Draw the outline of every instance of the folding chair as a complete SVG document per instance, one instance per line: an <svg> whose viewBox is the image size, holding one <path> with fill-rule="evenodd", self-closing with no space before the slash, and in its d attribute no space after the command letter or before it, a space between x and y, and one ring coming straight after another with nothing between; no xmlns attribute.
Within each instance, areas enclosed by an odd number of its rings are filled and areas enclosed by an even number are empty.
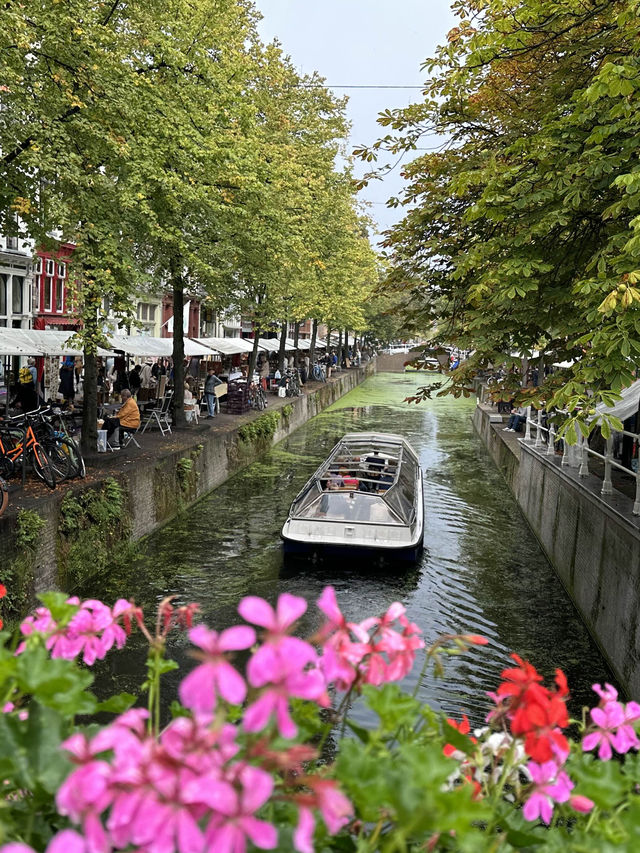
<svg viewBox="0 0 640 853"><path fill-rule="evenodd" d="M128 428L124 427L120 427L121 439L121 446L124 450L131 442L140 449L142 448L136 439L136 435L140 429L140 424L135 430Z"/></svg>
<svg viewBox="0 0 640 853"><path fill-rule="evenodd" d="M172 432L169 417L170 407L173 396L173 389L166 392L161 404L160 408L154 408L147 414L147 419L141 432L142 435L149 426L156 424L158 426L163 436Z"/></svg>

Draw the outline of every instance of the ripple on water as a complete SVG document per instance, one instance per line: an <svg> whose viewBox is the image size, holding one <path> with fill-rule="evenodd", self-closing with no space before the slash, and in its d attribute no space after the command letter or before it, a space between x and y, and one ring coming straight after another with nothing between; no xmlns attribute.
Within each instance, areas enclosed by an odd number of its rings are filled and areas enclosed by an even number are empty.
<svg viewBox="0 0 640 853"><path fill-rule="evenodd" d="M590 700L590 683L613 678L541 551L502 479L472 429L473 401L437 398L417 407L402 402L417 386L434 380L425 377L385 374L373 377L295 433L257 463L250 466L143 543L138 561L112 574L105 584L107 598L124 594L150 606L167 594L175 594L179 602L200 601L206 623L221 629L236 621L235 605L243 595L256 594L272 600L284 590L315 601L325 584L332 584L347 616L356 621L383 610L396 599L405 603L410 617L422 627L427 644L445 632L484 633L491 642L463 657L447 658L445 678L437 680L428 672L418 687L420 697L456 717L465 712L476 726L482 724L488 705L484 692L494 688L512 649L527 657L549 677L557 665L566 670L577 706ZM371 430L403 433L419 454L424 473L426 534L422 563L408 570L376 572L340 561L284 566L278 535L294 495L344 432ZM118 678L118 691L138 682L145 650L135 647L111 657L101 674L102 682ZM170 651L185 666L188 660L184 638L176 636ZM312 632L320 621L313 606L301 625L301 632ZM420 666L407 679L407 687L413 690Z"/></svg>

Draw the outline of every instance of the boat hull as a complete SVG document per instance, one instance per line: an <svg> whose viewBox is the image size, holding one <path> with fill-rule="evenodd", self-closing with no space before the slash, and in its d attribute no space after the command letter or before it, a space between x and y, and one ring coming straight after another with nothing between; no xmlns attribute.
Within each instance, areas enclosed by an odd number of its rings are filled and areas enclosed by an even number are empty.
<svg viewBox="0 0 640 853"><path fill-rule="evenodd" d="M355 544L323 544L311 542L304 542L288 539L283 536L283 550L286 555L305 558L316 557L320 560L345 558L367 563L390 563L415 564L421 557L423 550L423 542L402 548L387 548L371 547Z"/></svg>

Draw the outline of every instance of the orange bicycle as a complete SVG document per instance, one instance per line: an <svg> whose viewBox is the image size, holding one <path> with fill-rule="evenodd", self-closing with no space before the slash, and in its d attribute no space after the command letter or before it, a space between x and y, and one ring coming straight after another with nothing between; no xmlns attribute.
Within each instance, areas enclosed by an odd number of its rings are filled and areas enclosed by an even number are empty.
<svg viewBox="0 0 640 853"><path fill-rule="evenodd" d="M0 422L0 476L11 476L19 465L23 463L25 459L30 463L36 475L51 489L56 487L56 479L53 467L46 451L38 441L36 437L28 414Z"/></svg>

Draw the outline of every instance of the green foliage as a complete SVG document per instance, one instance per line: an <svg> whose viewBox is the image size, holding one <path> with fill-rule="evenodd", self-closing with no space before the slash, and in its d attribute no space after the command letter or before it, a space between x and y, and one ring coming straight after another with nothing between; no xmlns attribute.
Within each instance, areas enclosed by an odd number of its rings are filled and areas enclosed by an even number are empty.
<svg viewBox="0 0 640 853"><path fill-rule="evenodd" d="M1 580L8 591L1 604L3 617L9 627L13 627L17 621L24 617L33 600L34 568L38 545L41 533L45 525L45 520L33 510L23 509L17 514L16 531L16 542L18 553L12 561L3 566Z"/></svg>
<svg viewBox="0 0 640 853"><path fill-rule="evenodd" d="M238 430L237 434L240 441L246 444L251 444L257 442L267 443L271 441L278 427L281 416L281 411L274 411L262 414L254 420L241 426Z"/></svg>
<svg viewBox="0 0 640 853"><path fill-rule="evenodd" d="M109 477L99 489L89 489L76 496L69 492L63 500L60 511L57 547L60 586L68 591L80 588L93 577L103 574L109 566L130 559L131 545L129 541L131 530L131 522L124 488L113 479Z"/></svg>
<svg viewBox="0 0 640 853"><path fill-rule="evenodd" d="M279 410L282 418L288 420L293 412L293 404L286 404Z"/></svg>
<svg viewBox="0 0 640 853"><path fill-rule="evenodd" d="M410 301L412 321L435 340L475 351L467 364L453 373L447 390L459 395L479 370L504 368L506 390L520 393L520 355L535 359L542 378L542 366L571 362L521 398L565 410L588 409L630 384L640 351L640 262L640 181L637 165L637 139L640 132L640 21L637 2L582 3L575 0L532 0L514 10L500 0L459 0L454 7L461 20L434 58L424 64L430 75L423 102L382 114L380 122L390 133L361 155L375 161L383 151L412 153L425 133L438 133L448 140L442 149L423 154L405 167L406 187L397 203L411 208L385 239L390 265L388 285L393 293Z"/></svg>

